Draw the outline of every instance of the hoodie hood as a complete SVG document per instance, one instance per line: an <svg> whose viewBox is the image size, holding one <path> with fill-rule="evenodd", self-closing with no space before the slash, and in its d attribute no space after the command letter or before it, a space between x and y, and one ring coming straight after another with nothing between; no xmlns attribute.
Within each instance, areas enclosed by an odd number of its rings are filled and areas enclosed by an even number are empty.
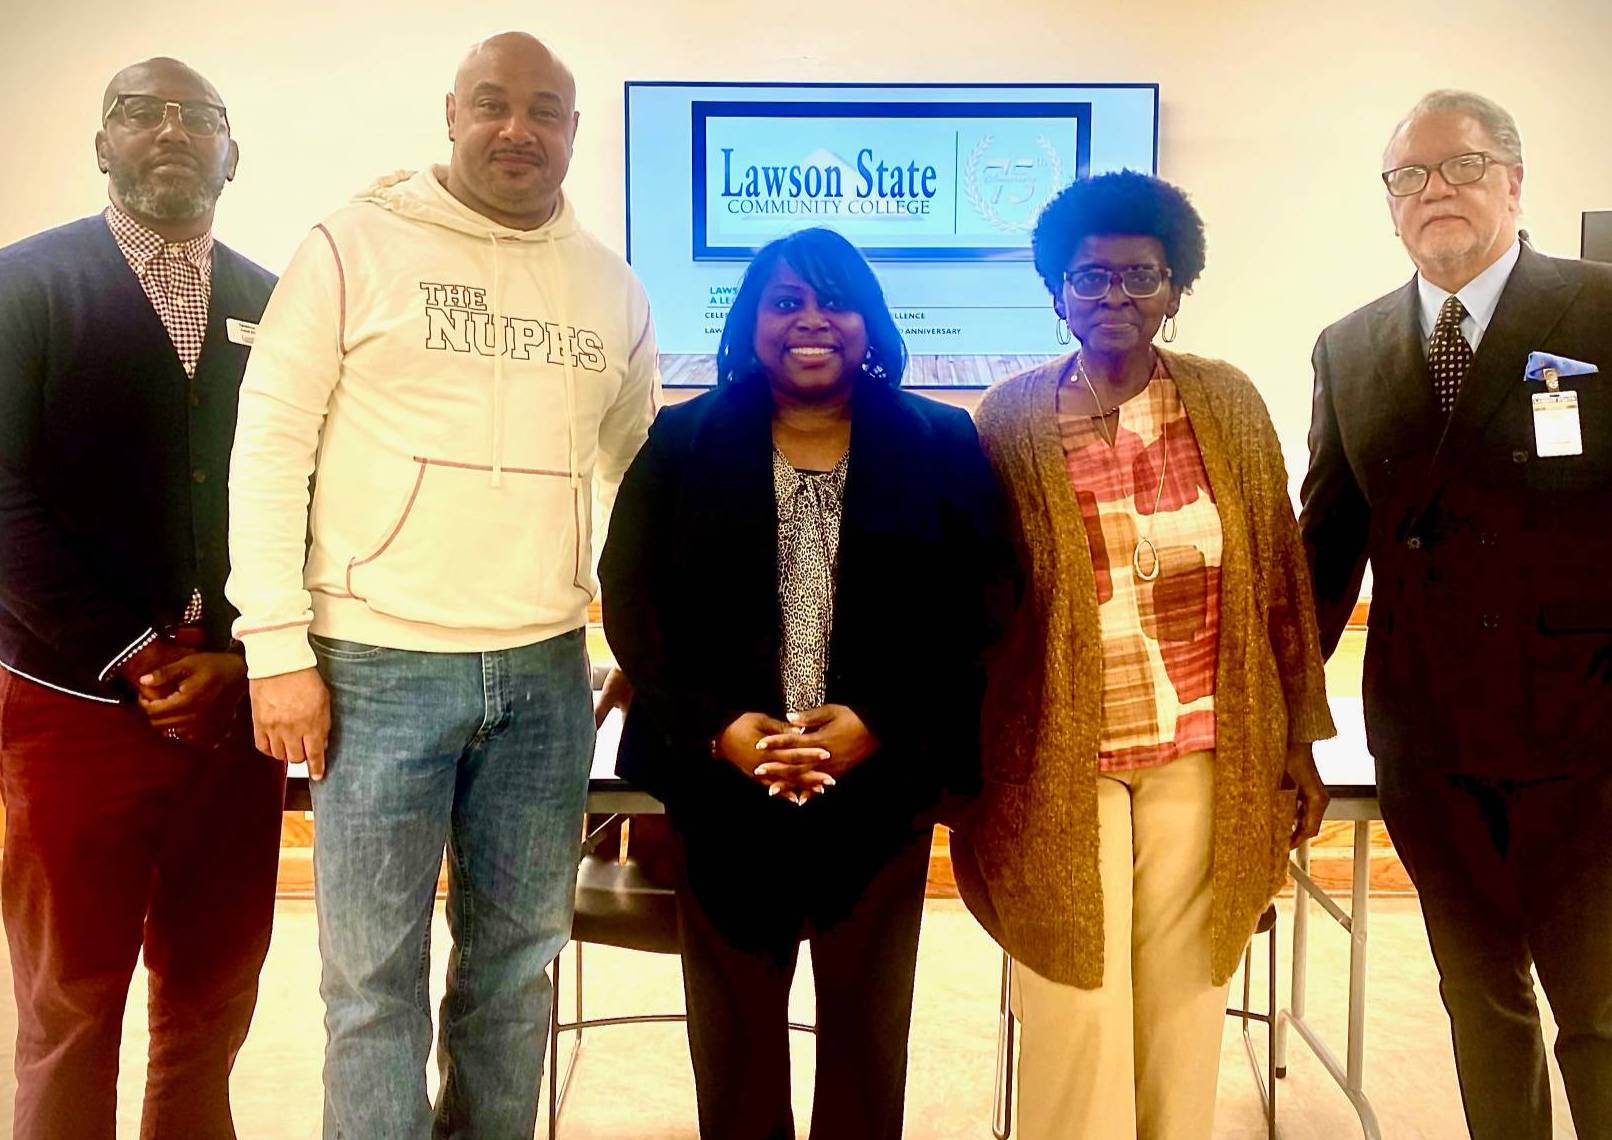
<svg viewBox="0 0 1612 1140"><path fill-rule="evenodd" d="M401 170L382 176L355 196L354 202L375 205L400 216L478 239L496 238L500 242L543 242L569 238L579 232L575 214L563 192L559 196L556 210L549 220L535 229L525 230L504 226L472 210L449 193L433 167L417 171Z"/></svg>

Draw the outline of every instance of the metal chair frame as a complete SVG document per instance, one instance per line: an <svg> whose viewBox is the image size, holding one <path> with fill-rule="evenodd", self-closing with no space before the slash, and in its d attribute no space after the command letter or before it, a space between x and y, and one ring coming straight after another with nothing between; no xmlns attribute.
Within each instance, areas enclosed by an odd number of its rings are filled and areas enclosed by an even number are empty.
<svg viewBox="0 0 1612 1140"><path fill-rule="evenodd" d="M1276 1140L1278 1135L1276 1121L1276 1080L1283 1074L1278 1070L1275 1026L1278 1013L1277 994L1277 914L1274 901L1263 914L1255 934L1264 933L1267 937L1267 1007L1263 1014L1251 1010L1251 989L1252 939L1245 951L1243 965L1243 992L1241 1008L1227 1008L1227 1016L1240 1019L1242 1037L1265 1116L1268 1140ZM1251 1021L1264 1024L1266 1035L1266 1053L1264 1069L1262 1073L1250 1026Z"/></svg>

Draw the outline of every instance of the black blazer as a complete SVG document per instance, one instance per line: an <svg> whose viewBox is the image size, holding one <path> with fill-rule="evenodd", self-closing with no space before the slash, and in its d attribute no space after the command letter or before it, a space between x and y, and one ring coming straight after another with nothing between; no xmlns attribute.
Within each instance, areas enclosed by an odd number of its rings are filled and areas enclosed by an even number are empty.
<svg viewBox="0 0 1612 1140"><path fill-rule="evenodd" d="M1000 527L996 489L969 415L934 401L865 383L855 392L826 699L853 707L882 742L880 750L802 810L769 799L759 785L709 753L709 742L733 717L748 710L783 715L770 393L760 384L740 383L662 410L620 488L600 566L605 633L637 692L623 732L617 772L661 798L687 824L708 810L713 818L731 819L736 810L848 824L844 812L868 812L907 827L946 792L970 793L979 785L978 711L983 685L982 655L992 630L992 597L1000 605L1011 560Z"/></svg>
<svg viewBox="0 0 1612 1140"><path fill-rule="evenodd" d="M1415 280L1325 329L1314 350L1314 403L1301 520L1316 590L1323 650L1332 652L1356 599L1368 559L1374 580L1364 678L1368 739L1379 763L1412 762L1480 775L1520 778L1608 766L1612 733L1612 267L1544 257L1524 245L1448 421L1437 412L1425 363ZM1539 458L1534 443L1530 397L1545 385L1523 380L1526 357L1534 349L1594 363L1601 372L1560 382L1578 393L1584 452L1576 457Z"/></svg>

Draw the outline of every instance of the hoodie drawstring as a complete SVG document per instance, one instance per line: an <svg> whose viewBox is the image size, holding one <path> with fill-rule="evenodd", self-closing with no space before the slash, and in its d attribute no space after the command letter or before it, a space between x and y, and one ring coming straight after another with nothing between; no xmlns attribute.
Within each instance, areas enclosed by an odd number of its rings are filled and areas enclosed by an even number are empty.
<svg viewBox="0 0 1612 1140"><path fill-rule="evenodd" d="M556 236L568 236L576 229L562 194L553 217L537 234L489 233L489 220L466 207L446 190L444 177L435 169L418 172L400 171L384 177L358 195L355 201L376 205L402 217L470 236L486 236L492 245L491 318L495 331L490 340L494 356L489 449L491 453L490 487L501 487L505 444L504 412L506 372L504 356L513 346L503 306L504 275L501 249L530 240L548 243L549 263L544 272L545 286L557 299L558 307L551 323L563 329L568 299L554 283L564 286L567 276L554 270L559 258ZM569 345L560 345L567 419L568 473L579 528L584 527L580 507L581 474L577 469L577 379ZM583 586L590 566L579 556L578 586Z"/></svg>
<svg viewBox="0 0 1612 1140"><path fill-rule="evenodd" d="M489 486L499 488L502 483L504 354L507 348L502 307L499 243L497 234L488 233L492 248L492 272L493 372L491 424L490 428L491 472Z"/></svg>

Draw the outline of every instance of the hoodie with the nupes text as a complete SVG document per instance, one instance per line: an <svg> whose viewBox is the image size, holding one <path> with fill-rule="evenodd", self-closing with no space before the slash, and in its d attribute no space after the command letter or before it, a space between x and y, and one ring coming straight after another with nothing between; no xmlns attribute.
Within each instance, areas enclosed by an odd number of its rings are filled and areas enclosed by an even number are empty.
<svg viewBox="0 0 1612 1140"><path fill-rule="evenodd" d="M308 635L424 651L490 651L533 643L582 626L594 590L592 538L660 403L656 348L646 295L627 264L580 227L563 194L552 219L531 232L502 227L456 201L431 169L385 177L308 234L279 282L256 335L242 387L230 478L230 599L242 615L234 627L255 678L314 666Z"/></svg>

